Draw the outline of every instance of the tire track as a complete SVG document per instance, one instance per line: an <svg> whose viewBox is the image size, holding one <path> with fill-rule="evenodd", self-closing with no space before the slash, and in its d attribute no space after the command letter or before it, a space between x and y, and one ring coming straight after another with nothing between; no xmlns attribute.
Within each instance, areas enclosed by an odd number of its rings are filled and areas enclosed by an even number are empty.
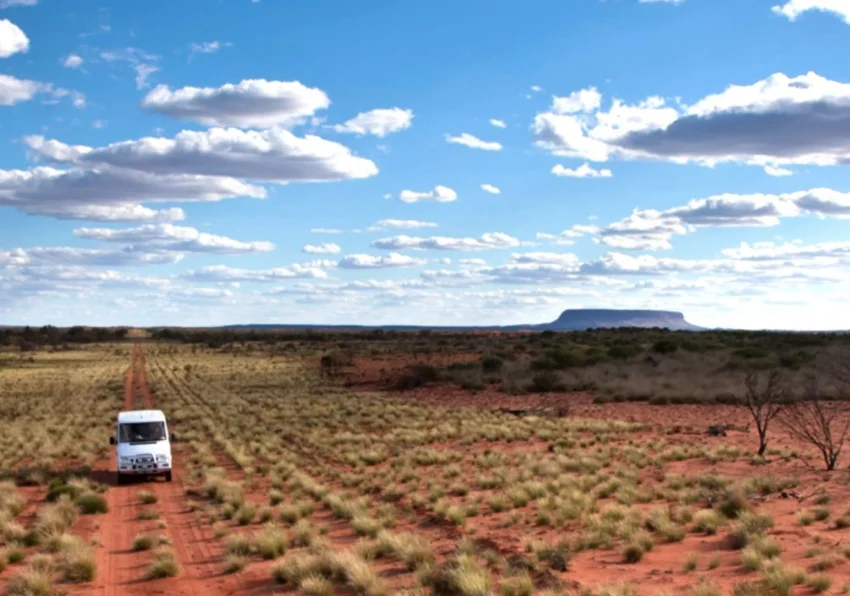
<svg viewBox="0 0 850 596"><path fill-rule="evenodd" d="M161 512L167 524L173 547L180 565L182 576L178 575L170 589L170 594L206 595L232 592L234 580L228 576L222 576L216 564L220 561L221 554L211 547L214 542L210 531L205 532L193 519L185 495L183 460L182 450L174 449L172 453L172 482L155 481L151 487L162 507ZM139 365L137 386L145 408L150 409L155 408L155 399L147 385L146 360L143 350L139 345L138 359ZM214 585L211 581L213 578L217 580Z"/></svg>
<svg viewBox="0 0 850 596"><path fill-rule="evenodd" d="M107 596L119 596L127 593L126 585L131 582L132 570L132 561L122 560L124 553L129 552L132 544L131 523L135 518L137 506L128 487L117 486L117 455L113 447L106 468L97 471L110 486L106 495L108 511L100 520L103 533L103 546L96 553L97 569L101 570L102 584L99 580L95 592ZM136 350L131 351L131 363L125 375L124 390L124 409L133 409L136 359ZM126 519L127 514L132 517Z"/></svg>

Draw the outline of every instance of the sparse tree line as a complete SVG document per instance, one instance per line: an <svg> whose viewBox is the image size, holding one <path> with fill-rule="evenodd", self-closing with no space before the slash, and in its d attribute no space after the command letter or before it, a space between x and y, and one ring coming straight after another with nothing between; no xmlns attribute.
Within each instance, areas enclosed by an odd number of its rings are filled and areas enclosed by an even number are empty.
<svg viewBox="0 0 850 596"><path fill-rule="evenodd" d="M22 352L35 350L47 346L57 347L68 344L99 343L124 340L129 330L125 328L110 328L75 326L67 328L61 328L48 325L40 327L14 327L0 328L0 347L16 347Z"/></svg>

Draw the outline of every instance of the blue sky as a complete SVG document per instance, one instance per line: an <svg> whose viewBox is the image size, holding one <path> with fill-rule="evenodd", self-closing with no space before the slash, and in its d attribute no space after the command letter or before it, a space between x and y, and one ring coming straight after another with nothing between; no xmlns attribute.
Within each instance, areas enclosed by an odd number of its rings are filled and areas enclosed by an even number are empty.
<svg viewBox="0 0 850 596"><path fill-rule="evenodd" d="M845 179L850 156L850 4L843 0L589 0L384 2L237 0L152 2L0 0L0 324L211 325L254 322L323 323L506 324L553 320L564 308L597 307L681 309L692 322L707 326L816 329L850 328L850 315L841 302L850 287L850 187Z"/></svg>

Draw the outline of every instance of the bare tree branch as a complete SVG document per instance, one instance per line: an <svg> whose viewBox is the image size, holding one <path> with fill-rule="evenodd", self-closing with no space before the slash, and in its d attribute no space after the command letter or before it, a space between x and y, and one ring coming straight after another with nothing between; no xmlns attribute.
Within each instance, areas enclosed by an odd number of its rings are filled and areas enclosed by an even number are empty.
<svg viewBox="0 0 850 596"><path fill-rule="evenodd" d="M808 388L806 397L795 402L786 408L780 421L789 433L798 440L811 444L820 451L826 470L834 470L840 456L850 428L850 411L845 401L825 399L819 389L816 379L812 379Z"/></svg>
<svg viewBox="0 0 850 596"><path fill-rule="evenodd" d="M759 438L759 446L758 455L763 456L767 448L767 435L770 423L782 410L782 404L786 396L784 376L780 370L774 369L768 375L766 383L762 388L761 375L755 372L749 373L745 380L746 393L745 398L745 404L755 422Z"/></svg>

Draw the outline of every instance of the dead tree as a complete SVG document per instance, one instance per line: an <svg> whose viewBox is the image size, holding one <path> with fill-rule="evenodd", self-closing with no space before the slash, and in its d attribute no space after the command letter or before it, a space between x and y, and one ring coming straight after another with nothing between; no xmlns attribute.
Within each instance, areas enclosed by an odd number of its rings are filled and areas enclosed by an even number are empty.
<svg viewBox="0 0 850 596"><path fill-rule="evenodd" d="M820 451L826 470L831 471L835 469L850 428L850 414L846 403L836 400L826 399L819 390L816 381L812 379L805 398L794 402L784 410L781 422L792 437L812 445Z"/></svg>
<svg viewBox="0 0 850 596"><path fill-rule="evenodd" d="M785 380L780 370L773 370L768 374L766 383L762 387L761 376L757 372L749 373L745 380L746 393L745 398L745 405L749 411L756 425L759 439L759 446L758 455L763 456L767 448L767 436L770 423L782 410L785 397Z"/></svg>

